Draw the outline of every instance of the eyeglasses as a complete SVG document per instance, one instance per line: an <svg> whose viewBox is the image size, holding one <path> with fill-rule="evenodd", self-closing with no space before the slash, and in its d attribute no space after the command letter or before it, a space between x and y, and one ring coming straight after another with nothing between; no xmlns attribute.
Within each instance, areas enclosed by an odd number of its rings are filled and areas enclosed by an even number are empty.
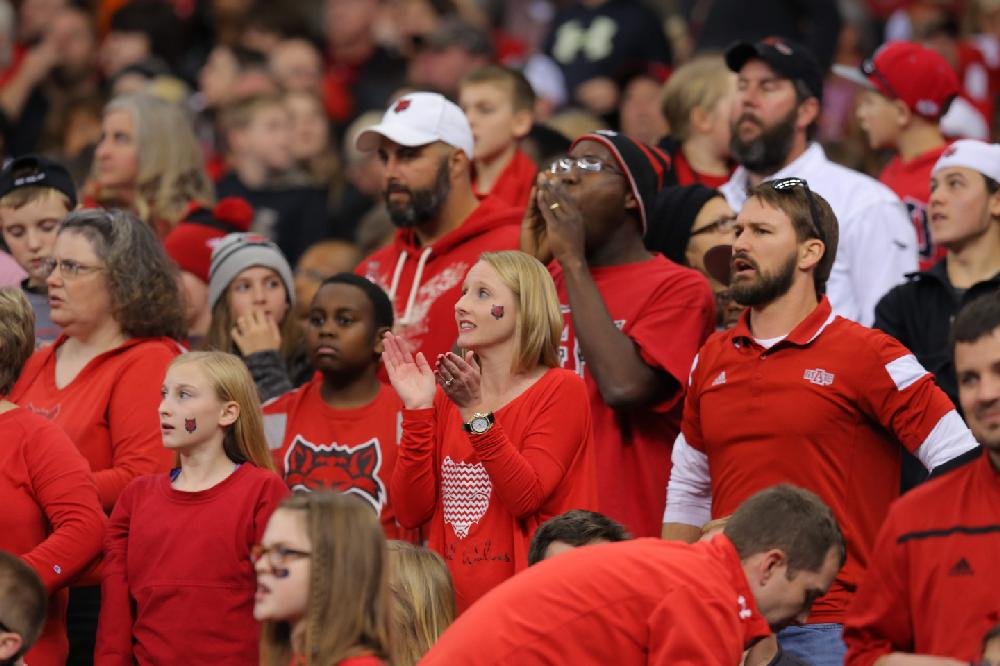
<svg viewBox="0 0 1000 666"><path fill-rule="evenodd" d="M774 190L781 192L786 192L797 188L801 188L805 191L810 213L810 221L817 238L826 244L826 238L819 221L819 216L814 199L813 195L806 180L794 177L773 180L768 183Z"/></svg>
<svg viewBox="0 0 1000 666"><path fill-rule="evenodd" d="M737 217L736 215L729 215L718 218L709 224L691 232L688 237L693 237L702 234L713 232L724 234L728 233L734 230Z"/></svg>
<svg viewBox="0 0 1000 666"><path fill-rule="evenodd" d="M605 171L616 174L622 175L622 172L601 160L597 158L586 156L576 158L567 156L555 159L549 167L550 174L559 175L563 175L568 173L573 169L574 165L583 172L594 173Z"/></svg>
<svg viewBox="0 0 1000 666"><path fill-rule="evenodd" d="M44 274L47 277L53 273L57 267L64 278L74 279L78 277L82 274L104 270L104 267L100 266L85 265L70 259L57 260L51 257L47 257L41 261L41 267Z"/></svg>
<svg viewBox="0 0 1000 666"><path fill-rule="evenodd" d="M272 568L285 566L291 560L311 557L311 553L306 551L291 549L281 545L266 547L261 544L257 544L251 548L250 557L251 562L255 564L266 556L268 563Z"/></svg>

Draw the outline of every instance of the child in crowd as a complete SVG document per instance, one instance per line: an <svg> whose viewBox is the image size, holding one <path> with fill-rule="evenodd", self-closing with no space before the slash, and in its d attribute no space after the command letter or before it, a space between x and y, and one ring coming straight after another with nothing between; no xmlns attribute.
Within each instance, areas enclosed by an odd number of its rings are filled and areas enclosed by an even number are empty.
<svg viewBox="0 0 1000 666"><path fill-rule="evenodd" d="M390 541L388 545L390 572L390 587L392 603L392 639L394 663L398 666L414 666L455 618L455 602L454 589L446 565L440 555L426 548L399 541Z"/></svg>
<svg viewBox="0 0 1000 666"><path fill-rule="evenodd" d="M393 307L382 289L365 278L348 273L340 273L324 281L312 300L306 326L306 347L317 374L305 385L264 405L265 427L278 471L292 491L333 489L355 495L367 502L379 516L388 538L398 538L399 530L387 489L395 464L399 439L401 402L393 389L379 382L377 375L382 348L382 337L393 325Z"/></svg>
<svg viewBox="0 0 1000 666"><path fill-rule="evenodd" d="M3 611L0 621L0 664L17 664L22 663L21 659L41 633L46 617L46 603L45 590L36 573L25 563L15 556L4 551L0 551L0 607Z"/></svg>
<svg viewBox="0 0 1000 666"><path fill-rule="evenodd" d="M18 263L28 274L21 285L35 315L35 345L49 344L59 336L60 328L51 322L46 282L45 258L51 256L60 222L77 205L76 188L68 172L61 164L38 155L28 155L15 160L0 173L0 227L4 243Z"/></svg>
<svg viewBox="0 0 1000 666"><path fill-rule="evenodd" d="M520 147L521 140L528 135L532 127L535 96L531 86L521 73L501 66L489 65L472 72L460 82L459 103L471 126L474 140L473 187L480 199L490 194L521 210L526 207L538 168Z"/></svg>
<svg viewBox="0 0 1000 666"><path fill-rule="evenodd" d="M213 248L209 277L208 306L212 314L209 329L204 341L204 348L239 354L250 369L262 400L274 398L302 384L312 373L302 343L302 330L294 314L295 294L291 269L278 247L258 234L228 234Z"/></svg>
<svg viewBox="0 0 1000 666"><path fill-rule="evenodd" d="M177 357L165 373L159 410L164 447L174 451L180 464L168 473L139 477L126 488L113 511L106 540L96 664L258 663L258 628L251 618L255 581L250 548L260 540L271 513L288 491L274 471L261 424L260 405L249 373L237 357L219 352L193 352Z"/></svg>
<svg viewBox="0 0 1000 666"><path fill-rule="evenodd" d="M340 492L298 493L284 500L270 518L259 546L254 547L252 555L257 577L254 617L263 623L260 654L262 666L382 666L389 661L389 600L386 543L377 519L366 503Z"/></svg>
<svg viewBox="0 0 1000 666"><path fill-rule="evenodd" d="M896 40L882 45L859 69L843 65L834 65L835 73L863 86L855 113L872 149L891 149L895 154L878 178L899 196L906 205L917 233L920 270L926 270L945 256L945 249L937 245L932 237L927 209L931 194L929 187L931 170L948 145L940 127L940 121L961 88L957 75L946 59L938 53L920 44Z"/></svg>
<svg viewBox="0 0 1000 666"><path fill-rule="evenodd" d="M301 256L294 270L294 279L297 305L296 316L305 322L313 298L324 280L338 273L351 270L358 264L362 257L358 247L352 242L336 239L329 239L313 244Z"/></svg>

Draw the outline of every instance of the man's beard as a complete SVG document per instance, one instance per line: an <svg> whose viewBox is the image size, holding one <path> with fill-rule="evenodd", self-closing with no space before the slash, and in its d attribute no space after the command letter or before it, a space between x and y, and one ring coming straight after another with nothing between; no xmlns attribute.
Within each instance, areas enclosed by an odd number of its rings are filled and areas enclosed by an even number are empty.
<svg viewBox="0 0 1000 666"><path fill-rule="evenodd" d="M447 158L443 158L440 163L433 186L428 189L412 190L401 185L389 184L384 193L384 197L391 220L396 227L407 228L418 226L435 218L448 197L450 193L450 184ZM393 204L389 196L395 192L406 192L409 196L407 202L402 204Z"/></svg>
<svg viewBox="0 0 1000 666"><path fill-rule="evenodd" d="M792 284L797 266L797 256L794 251L776 273L768 274L761 272L756 263L744 256L734 255L734 261L738 258L744 261L752 263L757 275L757 280L743 280L731 282L729 289L730 296L740 305L752 307L767 305L789 292Z"/></svg>
<svg viewBox="0 0 1000 666"><path fill-rule="evenodd" d="M749 171L756 174L769 175L775 173L783 167L791 151L795 136L797 115L797 108L793 108L788 115L770 127L763 126L758 119L750 114L742 114L733 124L731 130L730 150L732 157ZM739 125L747 119L761 127L761 132L755 138L745 141L740 139L738 131Z"/></svg>

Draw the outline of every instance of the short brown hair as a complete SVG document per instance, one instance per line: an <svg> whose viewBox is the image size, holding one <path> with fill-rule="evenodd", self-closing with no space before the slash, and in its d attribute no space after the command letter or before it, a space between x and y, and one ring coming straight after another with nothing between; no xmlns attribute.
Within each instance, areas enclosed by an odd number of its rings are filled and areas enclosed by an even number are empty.
<svg viewBox="0 0 1000 666"><path fill-rule="evenodd" d="M280 94L257 94L237 101L226 107L221 114L220 123L225 132L243 129L249 125L260 111L272 107L279 107L285 110L284 97Z"/></svg>
<svg viewBox="0 0 1000 666"><path fill-rule="evenodd" d="M778 189L773 184L781 181L766 181L747 189L747 198L757 198L767 206L781 211L791 219L799 243L814 237L824 242L824 253L814 269L814 284L817 296L823 295L836 257L839 240L839 224L835 214L826 199L810 188L808 196L805 188L800 186ZM812 221L812 210L815 206L816 218L822 238L817 233ZM814 205L810 206L809 195Z"/></svg>
<svg viewBox="0 0 1000 666"><path fill-rule="evenodd" d="M799 571L818 572L822 567L830 550L834 549L838 552L841 567L846 559L846 548L842 533L831 510L819 497L810 491L787 484L779 484L758 492L742 503L730 517L723 531L735 547L741 560L774 549L782 550L786 557L789 576Z"/></svg>
<svg viewBox="0 0 1000 666"><path fill-rule="evenodd" d="M24 365L33 352L35 343L34 329L35 319L33 310L21 290L17 288L0 288L0 397L8 395L13 387Z"/></svg>
<svg viewBox="0 0 1000 666"><path fill-rule="evenodd" d="M536 95L531 85L522 73L516 70L496 65L486 65L470 72L461 81L460 88L468 84L490 83L497 84L502 83L508 86L507 91L510 96L514 111L533 111L536 100Z"/></svg>
<svg viewBox="0 0 1000 666"><path fill-rule="evenodd" d="M669 124L671 136L680 142L686 141L690 136L690 114L696 107L711 112L734 88L732 81L734 76L720 56L703 56L692 60L675 70L666 83L661 94L661 110ZM727 117L723 122L730 122Z"/></svg>
<svg viewBox="0 0 1000 666"><path fill-rule="evenodd" d="M13 554L0 550L0 622L12 632L19 635L22 640L21 649L10 659L9 663L14 663L27 652L37 639L43 628L46 616L47 595L40 579L33 569Z"/></svg>

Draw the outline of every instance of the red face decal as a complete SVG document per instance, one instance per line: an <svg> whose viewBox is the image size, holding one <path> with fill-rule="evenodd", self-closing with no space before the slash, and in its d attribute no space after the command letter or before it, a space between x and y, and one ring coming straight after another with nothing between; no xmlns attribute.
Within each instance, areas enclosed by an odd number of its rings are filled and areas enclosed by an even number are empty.
<svg viewBox="0 0 1000 666"><path fill-rule="evenodd" d="M492 305L490 313L497 320L501 319L504 315L504 306L500 305Z"/></svg>
<svg viewBox="0 0 1000 666"><path fill-rule="evenodd" d="M186 418L184 424L185 430L189 433L193 433L197 427L195 418Z"/></svg>
<svg viewBox="0 0 1000 666"><path fill-rule="evenodd" d="M397 102L394 108L394 112L399 113L406 110L411 104L411 101L407 99L402 99Z"/></svg>

